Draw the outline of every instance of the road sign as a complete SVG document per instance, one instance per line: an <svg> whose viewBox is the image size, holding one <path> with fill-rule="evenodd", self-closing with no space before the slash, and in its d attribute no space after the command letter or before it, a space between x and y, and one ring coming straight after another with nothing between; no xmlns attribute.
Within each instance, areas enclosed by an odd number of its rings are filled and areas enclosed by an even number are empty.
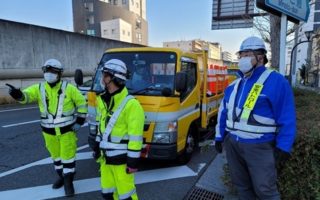
<svg viewBox="0 0 320 200"><path fill-rule="evenodd" d="M212 30L222 29L245 28L249 28L253 27L254 5L254 0L213 0L212 9Z"/></svg>
<svg viewBox="0 0 320 200"><path fill-rule="evenodd" d="M265 0L265 4L270 7L281 12L298 20L305 21L307 22L310 11L309 5L309 1L305 0Z"/></svg>

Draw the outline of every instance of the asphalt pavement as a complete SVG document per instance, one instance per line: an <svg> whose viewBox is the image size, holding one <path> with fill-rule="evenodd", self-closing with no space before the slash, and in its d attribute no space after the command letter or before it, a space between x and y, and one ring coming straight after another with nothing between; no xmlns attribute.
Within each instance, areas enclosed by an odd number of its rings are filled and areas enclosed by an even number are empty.
<svg viewBox="0 0 320 200"><path fill-rule="evenodd" d="M66 199L61 194L54 195L62 191L52 191L50 183L55 179L55 174L50 160L44 147L39 125L38 118L39 114L37 108L33 105L26 107L12 105L8 106L0 106L0 156L2 159L0 163L0 199L7 199L2 195L14 193L16 197L19 191L23 192L30 190L28 194L34 196L37 192L41 193L41 189L48 189L46 196L50 198L47 194L53 194L50 196L61 197L55 199ZM191 160L187 165L180 166L173 164L171 165L166 162L162 163L146 162L143 168L137 175L137 180L141 180L137 188L140 199L145 200L154 200L163 199L168 200L197 199L234 199L234 197L229 195L228 189L222 182L221 178L224 173L222 168L225 162L225 156L221 154L216 155L211 139L210 144L204 148L196 151ZM77 174L77 179L79 186L77 189L82 194L77 194L73 199L101 199L98 177L99 177L97 164L90 157L90 151L86 143L87 129L84 127L79 134L78 147L79 145L77 168L80 173ZM80 188L81 184L85 185L87 191L89 186L94 188L86 192ZM204 193L218 196L219 198L204 197ZM23 199L27 198L27 193L24 193ZM194 196L193 196L196 191L201 191ZM148 180L143 181L147 176ZM36 199L44 199L40 197ZM157 191L156 196L154 191Z"/></svg>
<svg viewBox="0 0 320 200"><path fill-rule="evenodd" d="M225 152L221 153L223 154L218 154L208 165L203 173L199 178L194 187L190 190L184 200L218 200L222 199L229 200L236 200L237 196L223 183L224 170L223 167L226 163L226 159Z"/></svg>

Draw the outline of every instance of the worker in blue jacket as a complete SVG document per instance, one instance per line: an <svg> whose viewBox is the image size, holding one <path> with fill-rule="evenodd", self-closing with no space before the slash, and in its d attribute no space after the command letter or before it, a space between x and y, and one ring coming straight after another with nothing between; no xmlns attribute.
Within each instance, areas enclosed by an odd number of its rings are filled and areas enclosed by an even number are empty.
<svg viewBox="0 0 320 200"><path fill-rule="evenodd" d="M273 200L281 198L276 184L277 176L277 166L282 166L285 161L289 158L291 149L296 135L296 119L293 94L292 89L287 81L283 76L276 72L266 68L265 65L268 61L266 57L267 50L263 41L257 37L249 37L242 42L239 52L239 60L240 78L237 79L226 88L224 98L220 105L218 116L218 122L216 128L215 148L221 154L223 146L225 148L232 181L238 191L239 199L247 200L264 199Z"/></svg>

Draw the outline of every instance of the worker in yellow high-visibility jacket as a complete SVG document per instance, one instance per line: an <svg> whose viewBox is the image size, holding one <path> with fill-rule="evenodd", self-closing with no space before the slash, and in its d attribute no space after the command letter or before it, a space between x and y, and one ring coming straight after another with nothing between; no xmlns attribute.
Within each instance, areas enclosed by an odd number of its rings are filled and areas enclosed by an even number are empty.
<svg viewBox="0 0 320 200"><path fill-rule="evenodd" d="M84 97L76 87L66 81L62 81L61 79L63 68L60 62L55 59L48 59L42 68L45 81L43 82L32 85L22 91L8 84L6 84L10 87L9 94L16 100L23 104L35 102L38 103L41 115L41 123L42 133L44 137L46 147L50 154L53 160L55 169L59 177L52 187L56 189L64 186L66 196L74 196L74 189L73 182L75 170L75 159L77 144L77 138L76 133L84 123L85 121L87 110L86 101Z"/></svg>
<svg viewBox="0 0 320 200"><path fill-rule="evenodd" d="M134 182L134 174L137 170L137 166L140 156L140 152L142 148L144 119L144 112L139 102L133 96L129 95L125 84L127 77L127 69L125 63L117 59L111 59L105 63L102 69L102 78L101 82L106 91L97 98L97 111L99 124L98 135L89 135L88 141L90 146L94 151L96 158L102 153L99 159L100 164L101 178L102 195L104 199L109 200L117 199L126 200L132 199L134 200L138 199Z"/></svg>

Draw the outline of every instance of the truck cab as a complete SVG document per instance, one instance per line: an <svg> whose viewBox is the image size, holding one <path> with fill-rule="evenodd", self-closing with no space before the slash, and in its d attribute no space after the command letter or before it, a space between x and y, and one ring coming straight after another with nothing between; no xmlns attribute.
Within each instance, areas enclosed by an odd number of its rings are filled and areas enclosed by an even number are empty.
<svg viewBox="0 0 320 200"><path fill-rule="evenodd" d="M125 63L130 74L130 78L127 80L126 85L130 94L134 96L141 104L145 113L144 133L143 137L144 147L142 151L142 157L154 159L178 159L182 162L188 162L192 153L200 140L207 136L209 128L217 114L218 106L224 94L208 97L206 96L206 59L206 54L198 54L182 52L181 50L170 48L158 48L140 47L138 48L126 48L110 49L104 53L96 71L90 91L88 93L88 122L91 131L95 131L96 124L95 117L95 97L103 92L100 82L102 75L101 70L102 64L111 59L120 59ZM197 62L200 58L201 62Z"/></svg>

